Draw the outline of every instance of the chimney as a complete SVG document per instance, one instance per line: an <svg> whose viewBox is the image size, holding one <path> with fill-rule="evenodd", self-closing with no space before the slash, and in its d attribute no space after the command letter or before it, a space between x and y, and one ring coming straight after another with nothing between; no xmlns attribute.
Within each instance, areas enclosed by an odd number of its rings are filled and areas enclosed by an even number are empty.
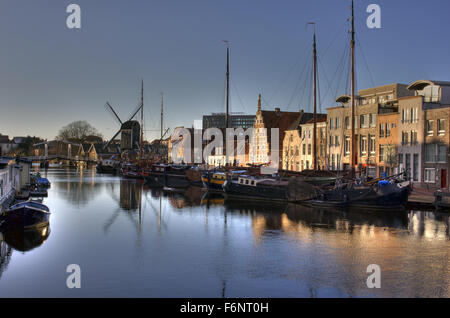
<svg viewBox="0 0 450 318"><path fill-rule="evenodd" d="M280 108L276 107L278 108L275 108L275 111L277 115L280 115Z"/></svg>

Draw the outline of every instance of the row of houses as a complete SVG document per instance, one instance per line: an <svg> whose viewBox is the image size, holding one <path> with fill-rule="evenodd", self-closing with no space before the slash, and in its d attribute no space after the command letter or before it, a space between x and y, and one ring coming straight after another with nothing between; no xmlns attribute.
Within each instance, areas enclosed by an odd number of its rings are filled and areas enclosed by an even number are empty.
<svg viewBox="0 0 450 318"><path fill-rule="evenodd" d="M354 137L354 153L357 171L363 172L372 177L378 177L405 172L416 186L430 188L449 188L449 152L450 136L449 132L450 110L450 82L423 80L419 80L408 85L396 83L360 90L355 98ZM270 128L278 128L278 147L279 157L278 168L287 170L298 171L313 169L313 131L314 123L313 114L301 110L297 112L287 112L276 108L272 110L263 110L261 106L261 96L259 96L253 127L253 134L246 140L244 156L229 158L228 163L241 166L266 164L270 162L272 137ZM316 114L316 149L317 167L322 170L343 171L350 169L351 125L351 97L346 94L337 98L337 105L326 109L326 114ZM174 160L172 150L176 144L187 142L191 144L191 157L193 162L199 151L195 150L194 139L195 134L204 134L204 129L188 128L192 136L191 140L185 140L177 134L184 127L178 127L168 142L169 162ZM215 166L226 164L225 149L216 149L214 153L203 162ZM203 140L200 149L204 149L209 142ZM184 156L180 151L176 156Z"/></svg>
<svg viewBox="0 0 450 318"><path fill-rule="evenodd" d="M21 159L17 159L9 157L0 157L0 212L7 207L9 203L13 200L15 195L19 193L22 189L26 188L31 182L30 177L32 163L29 161Z"/></svg>
<svg viewBox="0 0 450 318"><path fill-rule="evenodd" d="M21 142L26 138L24 137L13 137L11 140L8 135L2 135L0 132L0 156L10 154L14 152L18 147Z"/></svg>

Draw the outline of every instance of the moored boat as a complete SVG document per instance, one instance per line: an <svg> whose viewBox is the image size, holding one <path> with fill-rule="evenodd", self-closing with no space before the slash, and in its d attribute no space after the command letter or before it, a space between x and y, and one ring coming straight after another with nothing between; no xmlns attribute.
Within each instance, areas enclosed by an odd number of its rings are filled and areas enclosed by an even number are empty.
<svg viewBox="0 0 450 318"><path fill-rule="evenodd" d="M45 205L41 203L35 201L29 200L12 205L9 209L4 212L3 218L7 227L10 228L24 229L25 230L45 226L49 223L50 213L49 208Z"/></svg>
<svg viewBox="0 0 450 318"><path fill-rule="evenodd" d="M373 209L392 210L403 210L406 206L411 189L410 185L382 180L370 186L355 186L352 184L346 184L337 188L324 190L322 189L317 189L315 198L303 201L305 205L328 207L344 207Z"/></svg>
<svg viewBox="0 0 450 318"><path fill-rule="evenodd" d="M287 201L287 191L288 181L269 178L264 178L242 175L236 180L227 180L224 184L223 188L227 196L233 196L253 199L264 200Z"/></svg>
<svg viewBox="0 0 450 318"><path fill-rule="evenodd" d="M96 167L97 174L98 173L113 174L117 174L117 173L119 169L119 162L114 160L102 160Z"/></svg>

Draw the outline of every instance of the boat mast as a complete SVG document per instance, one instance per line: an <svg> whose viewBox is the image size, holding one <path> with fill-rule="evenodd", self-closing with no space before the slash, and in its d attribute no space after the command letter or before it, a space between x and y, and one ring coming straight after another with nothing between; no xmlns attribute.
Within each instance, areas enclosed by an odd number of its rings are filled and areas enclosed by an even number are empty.
<svg viewBox="0 0 450 318"><path fill-rule="evenodd" d="M143 80L142 78L141 89L141 117L140 122L141 120L140 127L141 125L140 136L140 142L139 157L142 163L143 155L143 119L144 101L144 96L143 98L144 90Z"/></svg>
<svg viewBox="0 0 450 318"><path fill-rule="evenodd" d="M225 117L226 124L226 128L229 128L229 42L227 41L223 41L226 43L227 47L227 56L226 75L226 119Z"/></svg>
<svg viewBox="0 0 450 318"><path fill-rule="evenodd" d="M160 132L160 136L162 142L163 136L163 121L164 105L164 96L162 92L161 95L161 115Z"/></svg>
<svg viewBox="0 0 450 318"><path fill-rule="evenodd" d="M352 0L351 11L351 145L350 149L351 163L351 170L354 174L356 161L355 160L355 119L355 51L354 53L355 47L355 40L354 17L354 0Z"/></svg>
<svg viewBox="0 0 450 318"><path fill-rule="evenodd" d="M317 144L316 146L317 138L316 134L317 132L317 88L316 84L317 80L317 59L316 42L316 38L315 25L313 22L314 26L313 57L314 74L313 76L314 84L313 82L314 90L314 96L313 125L313 169L317 171Z"/></svg>

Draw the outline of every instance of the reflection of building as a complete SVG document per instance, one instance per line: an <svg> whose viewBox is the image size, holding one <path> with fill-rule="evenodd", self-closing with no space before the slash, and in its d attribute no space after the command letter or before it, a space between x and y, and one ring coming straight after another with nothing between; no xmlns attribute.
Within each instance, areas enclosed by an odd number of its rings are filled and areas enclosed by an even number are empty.
<svg viewBox="0 0 450 318"><path fill-rule="evenodd" d="M138 183L124 180L121 180L120 185L120 205L122 209L127 210L135 210L139 207L140 191L142 191L142 185Z"/></svg>

